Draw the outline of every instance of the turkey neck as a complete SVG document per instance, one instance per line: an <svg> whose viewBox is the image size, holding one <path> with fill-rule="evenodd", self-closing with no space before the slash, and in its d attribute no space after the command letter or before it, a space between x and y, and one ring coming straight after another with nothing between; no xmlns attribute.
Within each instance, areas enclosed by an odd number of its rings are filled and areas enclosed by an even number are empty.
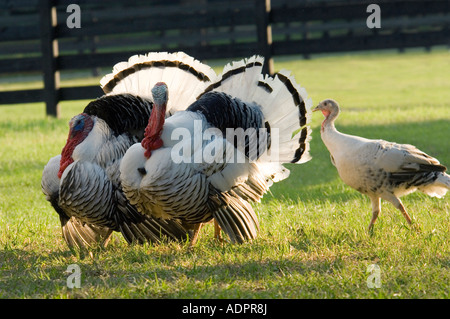
<svg viewBox="0 0 450 319"><path fill-rule="evenodd" d="M334 123L339 113L339 109L332 109L330 113L324 112L324 114L326 117L322 124L321 132L321 136L322 140L329 151L333 156L340 152L346 143L344 142L346 139L345 134L340 133L335 127Z"/></svg>
<svg viewBox="0 0 450 319"><path fill-rule="evenodd" d="M321 131L322 134L330 132L337 132L336 128L334 123L339 114L339 110L338 108L334 108L330 111L322 111L325 117L324 121L322 122Z"/></svg>
<svg viewBox="0 0 450 319"><path fill-rule="evenodd" d="M160 136L164 124L165 118L166 107L166 103L164 103L160 105L156 105L155 108L154 112L151 112L151 116L150 116L148 125L145 134L146 137Z"/></svg>

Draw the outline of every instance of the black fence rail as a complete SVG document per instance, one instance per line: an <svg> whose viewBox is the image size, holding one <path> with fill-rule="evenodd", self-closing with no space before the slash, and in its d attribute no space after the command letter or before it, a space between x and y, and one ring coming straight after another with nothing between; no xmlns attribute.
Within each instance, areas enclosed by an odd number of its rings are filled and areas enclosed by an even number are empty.
<svg viewBox="0 0 450 319"><path fill-rule="evenodd" d="M101 1L47 0L0 1L0 73L2 77L34 73L42 76L42 87L17 91L7 91L0 89L0 104L45 102L47 115L59 116L59 100L93 99L103 94L99 86L60 87L60 73L87 70L95 73L102 67L109 68L135 54L142 54L152 51L183 51L201 60L228 58L239 58L258 54L266 56L265 72L273 73L273 56L282 55L301 54L306 57L315 53L395 48L401 50L412 47L429 48L436 45L450 45L450 0L415 1L411 0L378 0L380 28L371 28L366 21L372 13L367 6L376 1L354 0L347 1L335 0L211 0L131 1L105 0ZM73 27L74 11L69 10L71 4L76 4L80 10L79 28Z"/></svg>

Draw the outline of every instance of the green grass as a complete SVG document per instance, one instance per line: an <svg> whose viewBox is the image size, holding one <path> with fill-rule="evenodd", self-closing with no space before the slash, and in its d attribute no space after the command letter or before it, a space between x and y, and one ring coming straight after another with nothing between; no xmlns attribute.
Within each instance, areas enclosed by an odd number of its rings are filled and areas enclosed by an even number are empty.
<svg viewBox="0 0 450 319"><path fill-rule="evenodd" d="M319 128L323 116L318 113L313 116L312 161L301 165L287 165L291 170L290 178L273 186L261 204L253 205L260 219L261 227L260 237L250 244L234 245L213 241L213 225L207 225L197 246L189 251L186 244L128 246L118 234L105 250L95 252L94 257L81 259L72 255L62 240L58 217L42 194L40 184L42 170L49 158L59 153L67 137L68 120L83 109L88 101L62 102L61 119L45 118L43 103L0 107L0 298L450 298L450 204L448 198L437 199L416 193L402 198L418 229L410 229L401 214L388 203L384 204L373 234L366 233L371 214L370 201L341 182L320 139ZM288 68L307 90L315 105L322 99L330 97L340 102L342 113L336 124L338 129L347 133L411 144L436 157L445 165L450 166L450 77L450 53L443 51L428 53L344 55L304 60L289 58L274 59L276 69ZM77 263L82 270L81 289L66 287L67 266ZM367 266L374 263L380 265L382 286L378 289L367 287Z"/></svg>

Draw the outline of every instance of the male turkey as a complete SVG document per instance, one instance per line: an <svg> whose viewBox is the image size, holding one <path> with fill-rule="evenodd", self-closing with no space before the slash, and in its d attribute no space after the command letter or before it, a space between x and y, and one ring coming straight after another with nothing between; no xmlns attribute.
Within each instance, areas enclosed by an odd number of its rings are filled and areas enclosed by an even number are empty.
<svg viewBox="0 0 450 319"><path fill-rule="evenodd" d="M82 113L74 117L70 122L69 136L61 154L52 158L44 168L42 179L42 190L60 217L64 239L70 248L85 249L97 244L106 245L113 231L120 231L128 243L159 242L164 238L175 240L186 238L186 231L177 219L163 220L139 213L123 194L119 176L119 166L123 156L130 146L142 140L153 105L152 99L147 92L155 83L162 80L172 83L174 89L172 101L168 108L167 116L176 111L178 106L193 102L197 93L204 90L216 76L211 68L180 52L175 54L163 53L151 53L147 55L131 57L128 62L119 63L114 67L113 72L102 79L101 84L106 95L88 104Z"/></svg>
<svg viewBox="0 0 450 319"><path fill-rule="evenodd" d="M154 105L142 143L137 143L128 150L120 164L121 180L125 195L141 212L168 220L177 219L188 225L200 225L214 218L232 242L240 243L256 238L259 227L258 219L249 202L259 202L272 183L288 177L289 171L280 163L304 163L310 159L309 152L310 129L307 125L310 118L311 102L306 93L287 72L283 71L272 77L260 75L264 58L254 57L227 65L218 80L212 84L185 110L165 119L166 104L170 102L171 83L157 83L153 89ZM195 243L199 228L191 243Z"/></svg>
<svg viewBox="0 0 450 319"><path fill-rule="evenodd" d="M405 144L398 144L381 140L374 140L341 133L335 129L334 123L340 111L337 101L328 99L321 102L313 111L321 110L325 117L321 130L321 137L330 153L332 162L336 168L341 178L346 184L364 194L368 195L372 203L372 218L369 225L369 230L371 230L381 210L381 199L391 202L404 216L410 225L411 219L404 207L399 197L403 196L418 190L431 196L443 197L450 188L450 176L445 173L446 167L440 164L438 160L428 155L411 145Z"/></svg>

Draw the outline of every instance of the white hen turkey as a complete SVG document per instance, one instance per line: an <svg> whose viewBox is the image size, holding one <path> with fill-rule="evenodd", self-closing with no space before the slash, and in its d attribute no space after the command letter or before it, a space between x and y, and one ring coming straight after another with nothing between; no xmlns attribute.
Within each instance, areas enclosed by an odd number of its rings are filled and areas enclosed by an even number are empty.
<svg viewBox="0 0 450 319"><path fill-rule="evenodd" d="M263 58L257 56L226 66L218 81L211 85L184 111L179 112L164 120L166 104L170 102L171 83L157 83L153 90L155 106L150 117L143 141L132 146L125 155L120 166L122 186L125 194L132 204L136 205L140 212L167 219L179 219L188 225L199 225L214 218L232 242L242 242L256 238L259 227L258 219L249 202L258 202L273 183L286 178L290 172L279 163L302 163L310 160L309 151L310 129L308 125L311 111L311 102L306 93L287 72L282 71L273 78L261 75Z"/></svg>
<svg viewBox="0 0 450 319"><path fill-rule="evenodd" d="M113 231L119 231L129 243L158 242L164 238L176 240L186 238L186 231L177 220L163 220L139 213L123 194L119 176L119 166L123 156L130 146L142 140L153 105L148 91L154 84L162 79L174 85L173 102L177 103L177 97L181 99L180 105L196 99L186 95L186 90L191 94L203 91L216 76L213 69L180 52L175 54L161 53L153 53L143 56L132 56L128 62L117 64L112 73L104 77L101 82L106 95L92 102L85 108L83 113L76 116L71 120L69 136L61 154L51 159L44 169L42 180L42 190L60 217L64 239L70 248L84 249L100 243L106 245ZM176 104L168 109L176 112Z"/></svg>
<svg viewBox="0 0 450 319"><path fill-rule="evenodd" d="M334 123L340 110L337 102L329 98L321 102L313 111L322 111L325 117L321 130L321 137L331 156L332 163L336 167L340 177L345 183L363 194L368 195L372 203L372 218L369 225L369 230L371 230L381 210L381 199L391 202L403 215L410 225L411 220L399 197L403 196L418 190L431 196L443 197L450 188L450 176L445 173L446 169L438 160L428 155L411 145L394 143L381 140L374 140L341 133L336 130Z"/></svg>

